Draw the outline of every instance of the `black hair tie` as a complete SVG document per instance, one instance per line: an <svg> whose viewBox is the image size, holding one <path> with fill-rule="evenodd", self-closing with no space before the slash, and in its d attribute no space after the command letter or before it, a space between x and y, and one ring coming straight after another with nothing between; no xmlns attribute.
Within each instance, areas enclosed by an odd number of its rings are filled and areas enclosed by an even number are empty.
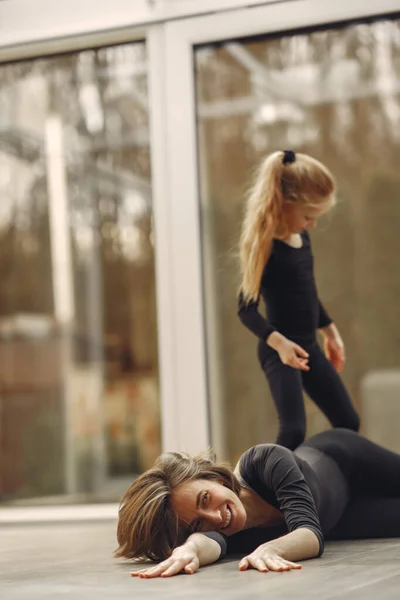
<svg viewBox="0 0 400 600"><path fill-rule="evenodd" d="M296 156L294 151L290 150L284 150L284 154L283 159L282 161L283 165L290 164L294 163L296 159Z"/></svg>

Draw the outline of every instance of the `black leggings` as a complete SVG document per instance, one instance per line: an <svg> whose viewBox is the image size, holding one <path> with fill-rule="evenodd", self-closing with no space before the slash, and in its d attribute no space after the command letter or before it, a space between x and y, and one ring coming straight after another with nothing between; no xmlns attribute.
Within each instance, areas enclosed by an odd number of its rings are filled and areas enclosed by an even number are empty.
<svg viewBox="0 0 400 600"><path fill-rule="evenodd" d="M336 462L348 483L350 491L350 499L339 521L331 531L326 535L326 539L342 539L387 538L400 537L400 455L390 451L351 431L342 429L336 429L323 432L312 437L303 445L316 448L331 457ZM335 482L330 480L329 485L335 487Z"/></svg>
<svg viewBox="0 0 400 600"><path fill-rule="evenodd" d="M292 450L304 441L306 430L306 421L303 396L303 388L329 420L333 427L339 427L359 431L360 419L353 406L351 400L341 379L318 345L308 347L310 371L306 372L298 370L283 364L277 352L273 350L264 343L259 348L259 358L269 383L273 399L277 409L279 421L279 431L276 443Z"/></svg>

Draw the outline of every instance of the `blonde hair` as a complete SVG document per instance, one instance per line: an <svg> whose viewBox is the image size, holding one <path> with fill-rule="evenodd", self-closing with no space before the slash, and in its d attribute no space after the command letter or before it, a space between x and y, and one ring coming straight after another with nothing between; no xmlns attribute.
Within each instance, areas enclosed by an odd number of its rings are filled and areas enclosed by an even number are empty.
<svg viewBox="0 0 400 600"><path fill-rule="evenodd" d="M170 556L173 549L183 543L190 533L179 525L178 517L172 509L171 500L172 491L181 484L187 481L201 478L218 481L239 495L240 485L229 466L215 463L209 453L194 457L181 453L165 453L158 458L153 468L139 476L132 484L121 498L117 530L117 538L119 546L115 552L114 556L135 559L163 560Z"/></svg>
<svg viewBox="0 0 400 600"><path fill-rule="evenodd" d="M241 235L239 252L240 256L241 278L240 293L245 303L257 300L263 271L270 255L273 238L284 239L290 235L283 210L284 203L318 207L330 200L334 203L335 184L332 174L323 164L308 155L289 151L278 151L265 158L260 167L253 187L248 197ZM284 160L289 152L289 160Z"/></svg>

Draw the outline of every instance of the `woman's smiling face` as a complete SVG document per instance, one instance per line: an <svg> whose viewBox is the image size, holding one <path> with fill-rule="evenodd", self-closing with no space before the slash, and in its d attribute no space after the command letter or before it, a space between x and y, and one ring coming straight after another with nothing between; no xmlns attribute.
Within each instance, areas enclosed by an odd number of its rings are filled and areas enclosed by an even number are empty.
<svg viewBox="0 0 400 600"><path fill-rule="evenodd" d="M172 508L178 517L180 524L187 527L188 533L211 531L220 531L229 536L243 529L246 522L246 511L238 496L231 490L215 480L203 479L193 479L179 485L172 493Z"/></svg>

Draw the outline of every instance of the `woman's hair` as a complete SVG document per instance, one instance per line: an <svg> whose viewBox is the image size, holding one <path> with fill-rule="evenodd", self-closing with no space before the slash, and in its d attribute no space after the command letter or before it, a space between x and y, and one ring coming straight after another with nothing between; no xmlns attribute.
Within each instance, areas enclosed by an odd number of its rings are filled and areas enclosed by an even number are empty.
<svg viewBox="0 0 400 600"><path fill-rule="evenodd" d="M178 522L178 516L174 513L171 503L172 491L181 484L189 480L202 479L216 480L239 495L240 484L228 465L216 464L210 457L210 453L194 457L181 453L170 452L162 454L156 461L154 467L141 475L135 480L122 497L120 502L117 532L117 537L119 546L115 552L115 557L122 557L140 559L163 560L169 557L174 548L184 543L188 533Z"/></svg>
<svg viewBox="0 0 400 600"><path fill-rule="evenodd" d="M263 271L270 255L273 238L285 239L289 234L283 210L284 203L299 204L312 207L317 207L330 200L334 203L335 184L332 174L323 164L308 155L289 151L278 151L265 158L260 167L253 187L249 194L240 238L241 296L245 303L257 300Z"/></svg>

